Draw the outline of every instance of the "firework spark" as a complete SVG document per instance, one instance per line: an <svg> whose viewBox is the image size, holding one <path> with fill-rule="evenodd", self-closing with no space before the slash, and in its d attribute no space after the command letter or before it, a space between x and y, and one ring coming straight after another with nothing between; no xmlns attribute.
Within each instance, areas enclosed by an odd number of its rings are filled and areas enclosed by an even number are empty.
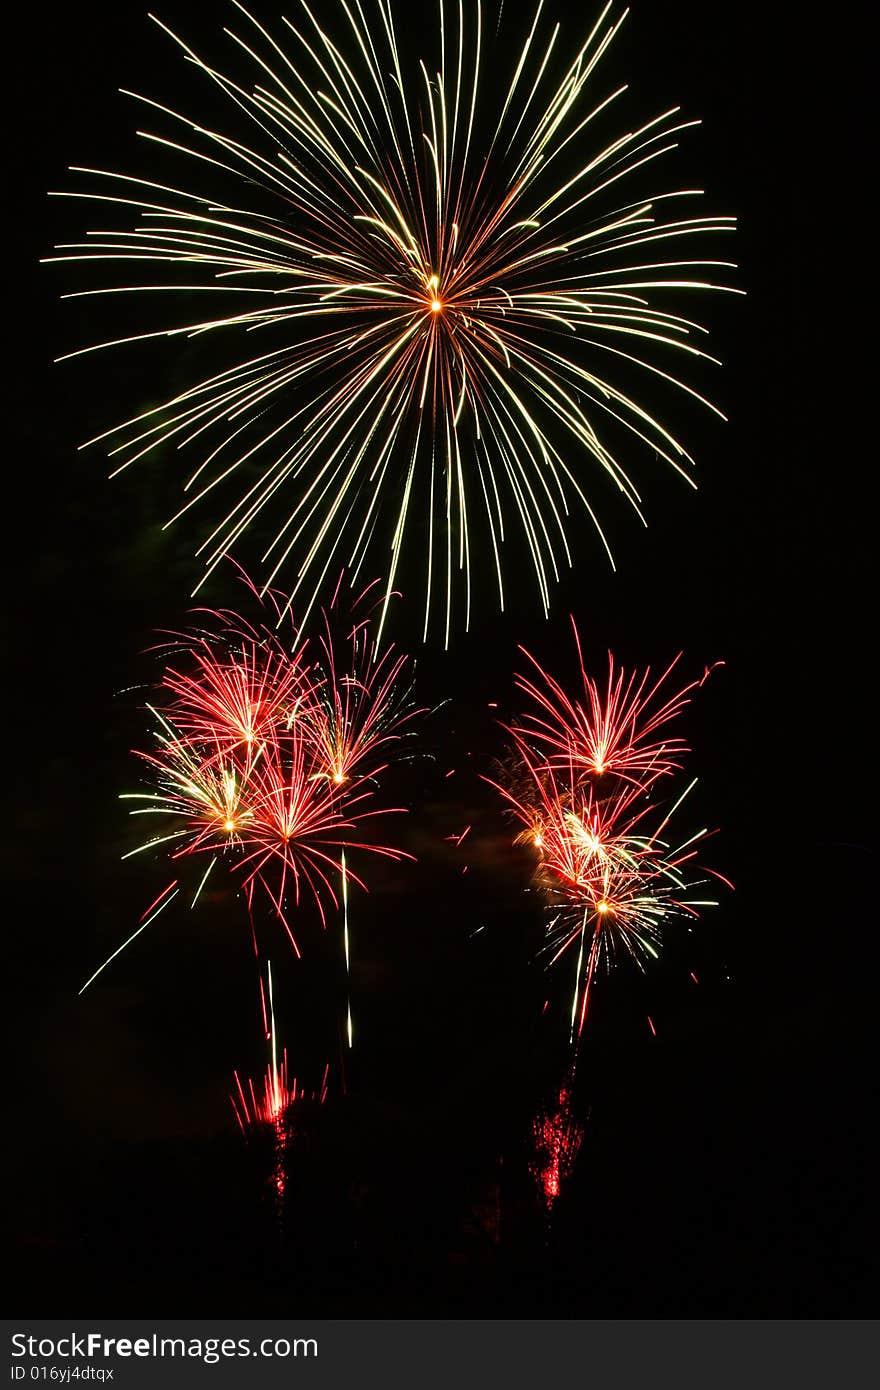
<svg viewBox="0 0 880 1390"><path fill-rule="evenodd" d="M58 196L90 199L107 217L84 241L57 245L53 261L101 263L117 278L68 296L206 299L208 313L114 337L65 356L151 339L222 338L229 364L99 436L119 470L170 445L189 459L179 517L208 500L219 517L198 550L208 571L249 532L265 535L266 584L280 575L306 616L331 568L345 563L356 577L370 555L380 555L385 588L379 635L404 551L420 552L425 629L438 611L446 639L486 577L505 604L505 545L520 532L545 610L561 567L571 564L567 515L585 508L606 548L584 456L642 517L637 489L617 455L626 431L690 482L691 457L639 400L636 377L710 404L670 366L713 361L700 345L706 329L679 310L689 293L720 289L731 263L705 255L704 240L732 229L732 218L690 212L700 189L652 186L653 169L691 125L675 106L609 140L598 133L627 88L593 94L597 70L626 15L607 4L582 45L565 46L559 26L545 28L540 3L505 88L489 54L481 5L439 5L435 58L411 64L389 0L340 3L337 34L324 29L308 7L277 39L235 0L244 28L228 32L244 72L227 76L159 22L200 75L226 100L240 125L230 135L133 92L162 130L140 132L180 172L136 174L77 168L92 184Z"/></svg>
<svg viewBox="0 0 880 1390"><path fill-rule="evenodd" d="M573 1173L585 1130L574 1116L571 1097L571 1079L561 1086L553 1104L543 1108L535 1118L532 1128L534 1155L530 1168L549 1217L565 1183Z"/></svg>

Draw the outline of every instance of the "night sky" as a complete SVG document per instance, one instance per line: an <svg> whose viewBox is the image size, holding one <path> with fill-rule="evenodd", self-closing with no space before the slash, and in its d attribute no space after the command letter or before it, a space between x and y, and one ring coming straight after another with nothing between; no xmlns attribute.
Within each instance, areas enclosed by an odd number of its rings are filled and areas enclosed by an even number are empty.
<svg viewBox="0 0 880 1390"><path fill-rule="evenodd" d="M162 917L81 1000L76 991L165 882L161 865L119 858L135 841L118 794L134 786L153 631L182 625L197 576L196 526L160 531L177 501L168 461L140 465L109 483L101 453L76 446L188 377L169 351L111 354L53 367L52 357L103 334L80 305L58 303L71 278L38 260L94 222L90 209L45 194L70 185L66 165L131 166L139 114L117 87L186 100L186 65L132 1L82 5L17 13L7 59L8 376L5 508L9 579L6 884L8 1015L6 1098L20 1313L578 1316L865 1316L869 1311L868 1141L875 1005L873 840L867 836L875 694L867 487L874 464L865 298L870 279L863 138L868 82L858 6L843 31L818 32L799 8L640 1L598 79L602 91L629 80L633 120L677 103L705 124L686 141L676 169L708 190L707 206L741 220L729 251L746 299L717 296L699 306L723 365L699 378L730 423L667 397L666 414L699 462L696 494L645 456L633 461L651 523L646 531L611 498L604 512L618 569L612 574L586 524L573 526L575 559L547 622L526 590L503 619L488 600L449 651L412 642L403 617L393 635L416 655L418 703L439 708L423 727L421 758L395 774L395 790L413 810L398 834L419 862L377 870L353 905L357 1046L342 1078L337 1030L338 941L309 925L307 970L273 944L285 1005L281 1030L307 1087L330 1061L333 1095L308 1136L286 1230L279 1234L260 1188L260 1155L242 1145L227 1099L233 1068L256 1074L264 1067L253 958L240 903L223 891L201 913ZM573 673L569 613L600 670L609 646L625 665L665 664L681 650L687 677L723 661L685 716L698 822L718 827L710 859L737 887L643 979L625 970L601 985L584 1037L576 1100L587 1125L580 1162L547 1236L529 1205L523 1146L537 1101L560 1068L561 1045L540 1009L564 1013L567 996L532 960L540 930L526 855L509 850L510 829L480 774L491 774L523 644L562 677ZM222 5L170 0L157 11L199 44L229 20ZM580 7L547 0L574 39L587 24ZM230 603L236 588L220 573L206 597ZM444 838L471 823L473 834L460 853Z"/></svg>

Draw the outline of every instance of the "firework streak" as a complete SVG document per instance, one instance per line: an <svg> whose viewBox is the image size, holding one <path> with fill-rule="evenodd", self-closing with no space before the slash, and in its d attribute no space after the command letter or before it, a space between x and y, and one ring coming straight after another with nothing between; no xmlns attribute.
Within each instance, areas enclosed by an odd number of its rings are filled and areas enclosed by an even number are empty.
<svg viewBox="0 0 880 1390"><path fill-rule="evenodd" d="M432 58L416 63L399 42L390 0L340 3L331 35L307 6L274 36L234 0L240 31L227 30L240 68L225 74L163 25L210 96L219 93L233 119L228 133L132 92L156 129L140 132L160 162L139 175L83 168L84 187L57 196L90 199L102 217L84 241L59 244L52 261L99 263L111 279L67 296L139 296L159 310L179 300L183 313L77 350L66 357L150 339L217 339L226 364L99 437L120 471L148 454L177 449L184 467L184 501L173 520L208 502L215 517L199 549L208 572L249 532L259 534L267 586L279 576L306 618L329 572L346 565L356 578L369 555L385 586L378 636L404 551L424 598L424 633L433 614L447 638L489 589L505 606L505 545L513 535L524 542L544 609L561 568L570 564L569 514L586 511L607 551L590 478L602 474L641 518L638 490L616 454L632 437L689 481L692 460L682 445L638 398L642 381L681 392L715 410L673 367L716 361L701 348L705 329L680 311L693 292L723 289L730 262L706 256L706 238L732 230L731 218L693 213L700 189L654 184L655 167L691 125L675 107L610 137L607 124L627 88L596 90L596 72L626 15L606 4L582 45L544 22L540 3L505 80L497 70L497 46L479 3L439 4Z"/></svg>

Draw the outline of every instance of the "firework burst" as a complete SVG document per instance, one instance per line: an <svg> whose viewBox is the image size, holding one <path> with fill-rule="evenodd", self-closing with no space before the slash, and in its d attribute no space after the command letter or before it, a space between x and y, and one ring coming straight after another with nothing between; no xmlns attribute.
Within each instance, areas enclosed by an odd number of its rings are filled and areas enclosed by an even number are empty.
<svg viewBox="0 0 880 1390"><path fill-rule="evenodd" d="M379 655L368 618L353 622L341 660L331 620L338 592L330 611L324 618L324 631L320 640L321 655L318 662L317 698L307 713L316 741L324 750L329 775L336 786L343 785L365 768L370 778L382 770L377 764L378 751L390 752L390 746L398 743L407 722L419 712L412 708L411 689L402 679L408 662L403 654L395 657L392 648Z"/></svg>
<svg viewBox="0 0 880 1390"><path fill-rule="evenodd" d="M327 907L344 905L346 956L348 952L348 886L366 886L347 860L346 850L399 859L410 857L403 850L363 837L370 822L402 808L375 804L391 746L415 713L396 685L406 663L391 651L366 675L359 667L364 648L371 654L367 623L355 623L350 657L355 675L344 674L338 663L323 671L308 664L305 646L294 633L290 651L272 634L250 627L226 612L202 613L203 626L191 635L173 634L173 657L157 689L165 703L146 706L153 720L153 747L136 753L145 771L146 789L125 796L134 803L132 815L159 817L161 829L128 854L156 853L170 860L178 875L153 904L121 951L178 896L184 871L193 871L193 908L218 865L245 896L251 921L255 895L260 890L300 955L290 918L307 893L325 924ZM353 747L347 751L342 778L328 731L328 711L340 710ZM358 688L354 707L334 683ZM118 951L86 982L85 990Z"/></svg>
<svg viewBox="0 0 880 1390"><path fill-rule="evenodd" d="M691 459L684 447L640 401L630 378L654 381L708 404L673 364L712 361L700 346L705 330L680 310L690 293L719 288L730 263L705 254L706 237L731 230L732 219L691 212L700 190L653 184L653 169L694 123L672 108L608 140L598 133L627 88L594 92L597 71L626 14L606 4L584 42L573 47L536 12L505 85L493 65L481 5L438 4L435 52L430 61L411 62L388 0L339 5L338 32L325 30L307 6L275 36L234 0L242 31L227 30L243 70L225 73L160 24L236 118L230 134L131 92L161 128L142 133L170 170L145 176L78 168L92 184L60 196L91 199L107 216L85 241L60 244L51 260L103 264L116 278L73 295L203 299L207 314L125 334L66 355L152 339L221 338L228 365L99 436L120 471L150 453L174 449L187 461L181 514L210 501L218 518L199 549L208 571L249 532L264 535L266 584L279 576L307 615L332 566L358 573L370 554L382 555L384 596L379 633L404 550L420 553L425 631L434 612L446 633L472 610L472 589L488 577L504 607L506 542L519 532L545 609L560 568L569 565L568 512L585 509L606 548L591 484L591 464L641 517L638 490L617 455L626 431L690 482Z"/></svg>
<svg viewBox="0 0 880 1390"><path fill-rule="evenodd" d="M581 1036L592 985L599 969L610 969L623 956L641 969L658 955L666 932L675 919L696 919L702 909L718 904L705 894L706 874L727 883L719 874L697 868L698 846L709 833L704 827L677 845L670 837L670 823L696 784L692 782L670 805L657 798L658 785L677 770L687 747L678 736L659 743L656 733L682 711L697 681L659 703L657 693L673 667L651 686L648 671L642 677L615 671L611 657L605 694L585 671L578 642L581 674L588 699L584 704L568 696L562 685L536 665L542 684L520 679L517 685L538 707L510 729L514 746L502 780L493 782L521 828L516 840L534 845L538 855L536 882L546 905L546 938L541 951L549 966L576 955L575 980L571 1009L571 1037Z"/></svg>
<svg viewBox="0 0 880 1390"><path fill-rule="evenodd" d="M540 879L545 890L549 913L546 948L551 966L576 949L577 956L571 1014L571 1037L583 1030L592 984L600 967L611 969L623 953L640 969L657 958L666 933L676 918L697 919L701 909L717 906L717 900L704 896L705 872L696 869L697 844L709 834L704 828L676 847L662 837L670 812L656 829L639 835L618 833L596 852L577 852L577 877L569 875L571 853L543 856Z"/></svg>
<svg viewBox="0 0 880 1390"><path fill-rule="evenodd" d="M234 661L216 647L216 636L196 635L181 638L182 655L188 669L180 671L169 665L163 676L162 691L171 697L165 709L186 742L194 744L216 741L230 752L243 744L257 748L271 740L278 725L292 725L300 713L310 711L317 693L303 665L304 647L288 651L273 633L255 630L238 633L226 629L226 647L234 637L236 650Z"/></svg>
<svg viewBox="0 0 880 1390"><path fill-rule="evenodd" d="M532 704L513 733L523 742L533 741L546 751L548 765L582 777L608 775L623 778L642 788L650 781L679 769L688 749L680 736L658 736L684 711L694 691L701 686L709 673L670 693L668 683L680 659L680 653L659 677L652 680L649 667L643 673L615 670L613 657L609 652L607 680L603 688L586 670L578 630L572 622L583 694L572 696L522 647L536 674L532 679L518 675L516 684Z"/></svg>

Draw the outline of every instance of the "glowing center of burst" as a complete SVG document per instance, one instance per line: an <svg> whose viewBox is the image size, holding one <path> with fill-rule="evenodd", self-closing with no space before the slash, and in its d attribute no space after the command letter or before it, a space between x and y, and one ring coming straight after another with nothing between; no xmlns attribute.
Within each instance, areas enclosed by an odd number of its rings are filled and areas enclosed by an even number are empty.
<svg viewBox="0 0 880 1390"><path fill-rule="evenodd" d="M231 820L227 820L225 823L225 830L228 832L233 832L235 829L235 822Z"/></svg>
<svg viewBox="0 0 880 1390"><path fill-rule="evenodd" d="M606 914L610 909L610 905L607 901L603 900L597 904L597 909L600 914Z"/></svg>
<svg viewBox="0 0 880 1390"><path fill-rule="evenodd" d="M439 283L439 277L435 274L429 277L426 283L426 289L432 296L429 302L429 306L432 313L437 314L443 310L444 306L443 301L438 297Z"/></svg>

